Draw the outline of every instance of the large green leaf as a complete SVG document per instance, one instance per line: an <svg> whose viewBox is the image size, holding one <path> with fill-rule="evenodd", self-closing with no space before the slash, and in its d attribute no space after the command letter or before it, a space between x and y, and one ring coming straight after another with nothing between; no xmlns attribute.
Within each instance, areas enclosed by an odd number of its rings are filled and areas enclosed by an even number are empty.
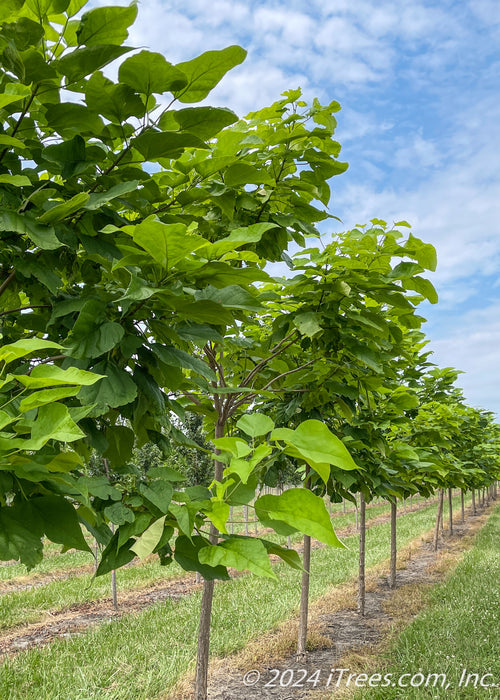
<svg viewBox="0 0 500 700"><path fill-rule="evenodd" d="M100 415L108 411L109 408L113 408L125 405L131 402L136 398L137 392L137 388L129 373L112 362L105 361L98 364L94 369L99 374L105 375L105 378L92 386L85 387L80 391L79 398L83 405L89 405L96 404L91 415Z"/></svg>
<svg viewBox="0 0 500 700"><path fill-rule="evenodd" d="M57 402L61 399L74 396L80 391L80 387L76 386L61 387L63 388L48 389L36 392L25 398L21 401L20 408L21 412L25 412L43 405L49 403Z"/></svg>
<svg viewBox="0 0 500 700"><path fill-rule="evenodd" d="M240 309L248 311L261 311L262 305L258 299L245 289L237 285L229 285L220 289L214 287L210 285L204 289L196 292L195 297L198 300L208 300L213 301L227 308Z"/></svg>
<svg viewBox="0 0 500 700"><path fill-rule="evenodd" d="M176 538L174 557L178 564L186 571L197 571L202 575L205 580L212 580L216 579L229 580L229 575L225 566L211 566L200 561L199 556L200 551L207 547L207 542L202 536L193 536L191 541L187 536L182 535Z"/></svg>
<svg viewBox="0 0 500 700"><path fill-rule="evenodd" d="M58 204L51 208L38 218L38 221L43 224L51 224L59 222L75 213L83 207L87 202L89 198L89 193L83 192L75 195L65 202Z"/></svg>
<svg viewBox="0 0 500 700"><path fill-rule="evenodd" d="M77 384L79 386L89 386L96 383L103 376L73 367L67 369L63 369L55 365L41 364L34 367L29 375L19 375L17 378L22 384L32 389L52 386Z"/></svg>
<svg viewBox="0 0 500 700"><path fill-rule="evenodd" d="M163 513L167 513L173 494L173 487L169 482L161 480L155 480L148 486L142 483L139 488L140 493L151 503Z"/></svg>
<svg viewBox="0 0 500 700"><path fill-rule="evenodd" d="M43 533L40 522L33 518L32 512L26 508L12 507L0 507L0 560L18 559L30 569L42 560L42 546L41 537Z"/></svg>
<svg viewBox="0 0 500 700"><path fill-rule="evenodd" d="M18 214L15 212L3 210L0 214L0 231L13 232L28 236L34 244L45 250L53 250L59 248L63 245L57 238L53 227L40 224L30 215L26 214Z"/></svg>
<svg viewBox="0 0 500 700"><path fill-rule="evenodd" d="M231 166L225 171L224 178L225 184L229 187L250 184L274 186L276 184L264 168L259 169L252 165L241 162Z"/></svg>
<svg viewBox="0 0 500 700"><path fill-rule="evenodd" d="M273 432L270 438L281 440L295 449L306 462L330 464L345 470L359 469L341 440L331 433L327 426L319 420L306 420L299 425L297 429L285 432L278 430Z"/></svg>
<svg viewBox="0 0 500 700"><path fill-rule="evenodd" d="M210 139L220 132L223 128L232 124L238 120L237 114L226 108L217 108L204 106L202 107L187 108L173 112L173 116L182 131L190 131L203 140ZM160 119L159 127L163 127Z"/></svg>
<svg viewBox="0 0 500 700"><path fill-rule="evenodd" d="M305 488L294 488L284 491L280 496L268 495L262 496L256 500L255 505L257 514L262 523L275 529L283 523L328 545L339 547L344 546L337 537L333 529L329 514L322 499Z"/></svg>
<svg viewBox="0 0 500 700"><path fill-rule="evenodd" d="M91 78L87 81L85 88L85 95L88 108L94 112L102 115L113 123L121 125L127 119L131 116L140 117L144 115L145 111L145 107L140 97L130 86L123 84L115 84L98 71L93 74Z"/></svg>
<svg viewBox="0 0 500 700"><path fill-rule="evenodd" d="M150 254L152 258L164 268L169 269L185 258L190 253L206 245L206 241L201 237L188 234L186 225L178 223L172 224L165 224L150 218L135 226L124 227L124 231L132 235L135 242Z"/></svg>
<svg viewBox="0 0 500 700"><path fill-rule="evenodd" d="M163 534L165 520L166 516L162 516L162 517L154 521L142 534L130 548L140 559L143 559L150 554L151 554L159 542Z"/></svg>
<svg viewBox="0 0 500 700"><path fill-rule="evenodd" d="M201 562L210 566L226 566L234 568L241 571L248 570L259 576L270 578L277 580L276 576L272 570L266 548L259 539L247 538L236 538L225 540L216 545L211 545L204 548L199 552L199 558Z"/></svg>
<svg viewBox="0 0 500 700"><path fill-rule="evenodd" d="M207 148L206 144L197 136L193 134L185 132L167 132L155 131L150 129L144 132L134 139L133 144L148 161L156 161L166 158L179 158L185 148L192 147L202 149Z"/></svg>
<svg viewBox="0 0 500 700"><path fill-rule="evenodd" d="M127 29L135 20L137 13L137 5L134 3L126 7L102 7L93 9L83 15L77 31L77 39L79 45L93 46L107 44L121 45L128 35Z"/></svg>
<svg viewBox="0 0 500 700"><path fill-rule="evenodd" d="M219 51L208 51L189 61L181 63L175 66L187 76L188 86L173 93L181 103L199 102L206 97L228 71L242 62L246 56L246 51L240 47L234 45Z"/></svg>
<svg viewBox="0 0 500 700"><path fill-rule="evenodd" d="M155 344L151 347L153 351L161 361L168 365L185 369L191 370L210 380L216 380L215 373L211 369L206 362L196 356L171 346Z"/></svg>
<svg viewBox="0 0 500 700"><path fill-rule="evenodd" d="M132 49L126 47L109 44L98 44L90 46L78 48L60 58L56 64L56 68L62 75L66 76L68 83L74 82L86 76L103 67L109 63Z"/></svg>
<svg viewBox="0 0 500 700"><path fill-rule="evenodd" d="M247 414L241 417L236 424L238 428L253 438L265 435L273 430L274 426L274 421L266 415L258 413L254 413L250 414Z"/></svg>
<svg viewBox="0 0 500 700"><path fill-rule="evenodd" d="M82 533L75 508L62 496L44 496L39 498L33 498L30 502L32 507L43 523L43 529L47 537L52 541L63 545L67 548L73 548L84 551L91 551Z"/></svg>
<svg viewBox="0 0 500 700"><path fill-rule="evenodd" d="M100 562L95 575L98 576L106 574L127 564L135 558L135 554L130 548L134 541L131 537L120 547L117 546L120 531L120 527L115 533L103 551Z"/></svg>
<svg viewBox="0 0 500 700"><path fill-rule="evenodd" d="M135 436L133 431L125 426L118 425L107 428L105 433L105 437L108 443L108 447L102 455L109 460L112 466L120 467L131 459L133 449Z"/></svg>
<svg viewBox="0 0 500 700"><path fill-rule="evenodd" d="M47 108L46 115L48 121L53 129L63 136L68 137L78 134L86 134L96 136L101 132L104 127L104 123L97 113L92 112L87 106L73 103L58 103L51 105Z"/></svg>
<svg viewBox="0 0 500 700"><path fill-rule="evenodd" d="M60 344L47 340L36 338L26 338L4 346L0 347L0 360L8 364L13 361L23 357L33 352L45 350L62 350L62 346Z"/></svg>
<svg viewBox="0 0 500 700"><path fill-rule="evenodd" d="M148 95L180 90L187 85L187 78L182 71L170 64L161 54L144 50L125 60L120 66L118 75L120 82L128 84L138 92Z"/></svg>
<svg viewBox="0 0 500 700"><path fill-rule="evenodd" d="M71 442L85 437L84 433L77 425L72 418L66 406L59 403L51 403L53 404L44 405L39 408L37 418L33 424L31 433L32 443L36 443L37 447L33 445L32 449L38 449L51 439L66 442Z"/></svg>

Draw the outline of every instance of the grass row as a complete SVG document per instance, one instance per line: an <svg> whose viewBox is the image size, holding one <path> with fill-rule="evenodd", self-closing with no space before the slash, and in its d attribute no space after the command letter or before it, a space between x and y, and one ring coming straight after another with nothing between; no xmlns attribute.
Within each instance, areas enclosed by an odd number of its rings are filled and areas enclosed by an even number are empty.
<svg viewBox="0 0 500 700"><path fill-rule="evenodd" d="M467 698L500 698L500 551L500 505L476 537L474 547L466 553L463 559L444 583L437 586L430 592L430 605L399 636L387 654L382 675L391 674L389 687L370 688L369 697L374 700L396 699L404 696L405 700L428 698L446 698L452 700ZM356 698L367 697L364 689ZM405 683L405 688L399 687L399 683Z"/></svg>
<svg viewBox="0 0 500 700"><path fill-rule="evenodd" d="M0 595L0 629L4 629L22 624L35 622L43 619L48 611L53 612L60 611L74 604L101 600L110 596L110 574L92 580L92 574L80 574L82 575L58 579L34 588ZM166 567L161 567L156 558L133 567L121 569L117 572L118 600L120 593L139 587L145 587L151 583L169 580L183 576L185 572L174 562ZM336 516L334 523L335 528L339 530L354 524L354 513ZM385 504L381 504L367 510L367 521L387 512L390 508ZM271 535L268 539L275 539L285 544L286 538ZM296 535L295 540L300 539L300 535Z"/></svg>
<svg viewBox="0 0 500 700"><path fill-rule="evenodd" d="M193 664L195 657L200 595L197 591L175 602L169 601L156 605L136 615L125 615L121 619L93 628L83 635L66 641L57 640L47 647L23 652L13 659L5 662L0 672L0 696L12 700L44 697L48 700L84 700L103 698L110 700L150 700L170 688ZM217 584L215 593L211 639L212 655L224 656L240 649L249 641L297 612L300 595L300 573L278 563L279 582L248 576ZM323 548L312 551L310 600L318 599L331 587L350 579L356 575L358 562L358 536L346 538L347 550ZM436 505L409 513L398 521L398 543L403 547L421 533L430 529L435 518ZM388 558L390 525L384 522L367 531L367 566L374 565Z"/></svg>

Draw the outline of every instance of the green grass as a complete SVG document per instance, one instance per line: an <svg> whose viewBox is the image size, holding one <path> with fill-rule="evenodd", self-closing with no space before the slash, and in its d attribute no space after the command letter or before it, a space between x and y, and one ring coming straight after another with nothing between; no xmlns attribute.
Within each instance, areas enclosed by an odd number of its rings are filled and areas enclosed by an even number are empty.
<svg viewBox="0 0 500 700"><path fill-rule="evenodd" d="M478 534L473 548L466 553L463 559L444 583L437 586L431 591L429 607L414 620L402 633L389 651L390 666L384 669L383 673L391 673L397 684L402 674L423 673L425 680L430 673L446 674L445 687L441 687L441 678L434 688L432 678L427 689L420 677L415 678L414 684L423 683L420 687L400 689L391 686L377 689L366 690L354 697L378 700L403 697L407 700L427 698L444 698L451 700L466 698L500 699L500 505ZM497 687L480 687L481 677L485 685L497 684ZM467 688L464 682L470 673L472 675ZM466 672L461 687L459 683L465 668ZM406 677L402 682L409 683L411 678ZM478 674L477 680L473 674Z"/></svg>
<svg viewBox="0 0 500 700"><path fill-rule="evenodd" d="M0 629L5 629L24 623L32 623L43 619L48 611L53 612L61 611L74 604L99 600L110 596L110 575L98 578L92 581L92 574L70 575L72 562L80 562L80 554L86 557L85 563L91 563L93 559L90 553L73 552L60 555L62 562L68 566L68 577L59 579L31 589L0 594ZM144 587L149 583L183 576L185 572L175 563L163 568L154 560L137 566L121 569L117 572L118 598L121 591L126 591L140 586ZM354 513L337 516L334 521L335 528L339 530L354 524ZM367 510L367 522L376 517L389 511L388 505L381 504ZM56 572L63 569L62 564L58 568L53 566L58 558L52 557L47 561L52 564L52 568L42 568L43 562L32 572ZM286 545L286 538L271 534L269 538ZM301 536L297 534L292 540L299 541ZM29 579L23 579L23 583L29 583Z"/></svg>
<svg viewBox="0 0 500 700"><path fill-rule="evenodd" d="M10 699L83 700L101 698L116 700L150 700L173 685L193 664L196 652L196 642L200 593L193 593L175 602L169 601L154 606L137 615L130 615L92 629L82 636L65 641L57 640L48 647L23 652L13 659L5 662L0 675L0 696ZM300 572L278 564L279 583L249 575L216 585L211 640L211 654L222 656L240 649L249 641L296 612L300 595ZM347 550L327 548L314 550L312 554L311 600L321 597L329 588L356 576L358 561L358 536L346 539ZM436 506L410 513L398 521L398 546L403 547L420 533L432 528ZM389 523L374 526L367 533L367 566L374 565L389 556Z"/></svg>

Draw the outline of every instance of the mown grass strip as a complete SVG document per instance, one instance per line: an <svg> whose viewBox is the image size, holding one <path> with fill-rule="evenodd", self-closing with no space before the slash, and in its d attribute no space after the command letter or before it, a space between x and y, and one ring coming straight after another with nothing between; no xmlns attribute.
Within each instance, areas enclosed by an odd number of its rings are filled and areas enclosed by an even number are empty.
<svg viewBox="0 0 500 700"><path fill-rule="evenodd" d="M430 592L430 605L401 633L385 655L376 671L382 675L391 674L389 686L360 690L354 697L360 700L369 692L370 699L381 700L403 697L407 700L430 698L444 698L451 700L466 698L500 699L500 505L477 535L473 548L468 551L450 576ZM406 685L398 688L400 682Z"/></svg>
<svg viewBox="0 0 500 700"><path fill-rule="evenodd" d="M67 641L57 640L50 646L21 653L15 658L4 663L0 676L0 696L15 700L43 699L50 700L87 700L101 698L112 700L150 700L169 688L194 664L200 595L195 593L182 598L176 603L169 601L152 607L137 615L127 615L116 621L91 629L85 634ZM239 650L249 641L296 612L300 595L300 573L278 564L279 582L246 576L217 585L214 604L211 650L213 655L222 656ZM358 537L346 538L347 550L325 548L312 551L311 600L318 599L329 588L350 579L357 573ZM398 539L401 547L432 527L436 511L434 506L409 513L398 521ZM371 566L387 558L389 551L389 523L373 526L367 533L367 565Z"/></svg>
<svg viewBox="0 0 500 700"><path fill-rule="evenodd" d="M48 612L59 612L72 605L101 600L110 596L110 574L92 581L92 573L58 579L31 589L0 594L0 629L4 630L23 624L33 623L44 619ZM181 577L186 574L175 562L167 567L161 567L156 559L133 567L121 569L117 572L118 594L139 587L144 587L151 583L166 581ZM352 512L335 518L334 527L339 530L354 525L354 516ZM367 511L367 521L389 512L388 506L383 504L375 506ZM286 538L271 535L268 539L275 539L285 545ZM29 583L29 579L23 578L23 583ZM295 541L299 540L301 536L296 536Z"/></svg>

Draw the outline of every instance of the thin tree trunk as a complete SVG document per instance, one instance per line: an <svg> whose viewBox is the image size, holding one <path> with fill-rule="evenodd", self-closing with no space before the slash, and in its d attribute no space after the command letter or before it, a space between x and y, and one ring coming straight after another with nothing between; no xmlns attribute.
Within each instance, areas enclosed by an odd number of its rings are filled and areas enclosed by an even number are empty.
<svg viewBox="0 0 500 700"><path fill-rule="evenodd" d="M356 531L360 530L359 529L359 519L358 510L357 495L355 498L355 523Z"/></svg>
<svg viewBox="0 0 500 700"><path fill-rule="evenodd" d="M465 518L465 510L464 495L464 491L465 490L461 489L461 520L462 524L464 524Z"/></svg>
<svg viewBox="0 0 500 700"><path fill-rule="evenodd" d="M113 607L116 611L118 609L117 596L117 587L116 570L111 570L111 586ZM107 479L109 482L110 475L108 461L106 458L103 458L103 462ZM114 535L115 529L114 524L110 522L110 530Z"/></svg>
<svg viewBox="0 0 500 700"><path fill-rule="evenodd" d="M343 512L345 515L346 511L346 502L344 498L342 499L343 505Z"/></svg>
<svg viewBox="0 0 500 700"><path fill-rule="evenodd" d="M303 569L301 587L300 614L298 635L297 656L303 656L306 654L307 639L308 615L309 589L310 577L310 565L311 539L309 535L304 535L303 565ZM306 465L304 488L309 488L309 476L310 466Z"/></svg>
<svg viewBox="0 0 500 700"><path fill-rule="evenodd" d="M98 566L98 544L97 540L95 540L94 545L94 574L97 570Z"/></svg>
<svg viewBox="0 0 500 700"><path fill-rule="evenodd" d="M410 496L410 513L413 509L413 497L411 493Z"/></svg>
<svg viewBox="0 0 500 700"><path fill-rule="evenodd" d="M472 492L472 511L473 515L476 515L476 508L475 491L473 487Z"/></svg>
<svg viewBox="0 0 500 700"><path fill-rule="evenodd" d="M195 680L195 700L207 700L208 671L211 617L214 589L214 580L210 581L204 580L202 597L200 611ZM223 463L215 459L214 466L214 475L215 481L222 481L223 477ZM219 438L224 436L225 422L218 421L215 426L215 438ZM218 538L218 531L212 523L210 530L210 535L209 539L212 544L217 544Z"/></svg>
<svg viewBox="0 0 500 700"><path fill-rule="evenodd" d="M243 509L245 525L245 535L248 536L249 534L248 522L249 512L248 505L244 505Z"/></svg>
<svg viewBox="0 0 500 700"><path fill-rule="evenodd" d="M443 506L444 494L444 490L440 488L439 495L438 508L436 522L434 538L434 551L437 551L438 546L439 528L442 517Z"/></svg>
<svg viewBox="0 0 500 700"><path fill-rule="evenodd" d="M396 582L397 549L397 501L395 500L391 504L391 521L390 544L391 553L390 556L390 579L389 584L391 589L395 588Z"/></svg>
<svg viewBox="0 0 500 700"><path fill-rule="evenodd" d="M448 497L449 519L449 530L450 534L453 534L453 518L452 497L452 490L450 487L448 490Z"/></svg>
<svg viewBox="0 0 500 700"><path fill-rule="evenodd" d="M363 493L360 490L360 534L359 557L358 603L358 611L361 616L365 616L365 601L366 597L365 580L365 556L366 534L366 504Z"/></svg>

